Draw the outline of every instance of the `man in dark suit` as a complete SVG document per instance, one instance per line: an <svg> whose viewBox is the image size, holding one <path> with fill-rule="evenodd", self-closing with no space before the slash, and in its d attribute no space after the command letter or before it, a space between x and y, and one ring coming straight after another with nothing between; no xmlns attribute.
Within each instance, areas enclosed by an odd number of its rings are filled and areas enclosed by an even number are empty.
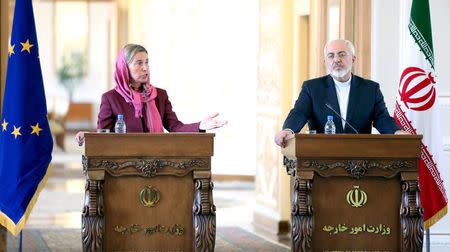
<svg viewBox="0 0 450 252"><path fill-rule="evenodd" d="M405 134L396 123L394 119L389 115L378 83L368 80L352 74L352 66L356 59L354 46L349 40L334 40L327 43L324 48L325 64L330 75L310 80L304 82L300 95L287 117L283 126L283 130L278 133L275 138L276 145L284 146L286 137L291 134L298 133L308 121L309 130L315 130L319 133L323 133L325 124L327 120L328 114L334 116L334 120L336 127L336 133L360 133L371 134L372 124L381 134ZM343 119L339 118L339 114Z"/></svg>

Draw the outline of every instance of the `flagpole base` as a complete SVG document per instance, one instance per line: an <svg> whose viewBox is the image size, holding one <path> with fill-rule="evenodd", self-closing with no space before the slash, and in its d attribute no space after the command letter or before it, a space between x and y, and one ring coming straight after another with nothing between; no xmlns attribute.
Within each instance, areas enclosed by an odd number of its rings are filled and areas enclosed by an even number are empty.
<svg viewBox="0 0 450 252"><path fill-rule="evenodd" d="M2 252L6 251L7 235L6 228L2 226L0 226L0 252Z"/></svg>

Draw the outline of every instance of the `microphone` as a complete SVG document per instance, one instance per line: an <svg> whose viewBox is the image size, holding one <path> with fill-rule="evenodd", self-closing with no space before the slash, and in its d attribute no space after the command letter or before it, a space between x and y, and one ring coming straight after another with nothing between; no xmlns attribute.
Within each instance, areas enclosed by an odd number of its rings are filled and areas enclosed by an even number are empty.
<svg viewBox="0 0 450 252"><path fill-rule="evenodd" d="M147 99L148 93L147 89L144 85L143 89L143 93L146 100Z"/></svg>
<svg viewBox="0 0 450 252"><path fill-rule="evenodd" d="M357 134L359 134L357 130L347 121L336 111L332 108L330 104L326 103L325 106L335 113L338 117L342 120Z"/></svg>

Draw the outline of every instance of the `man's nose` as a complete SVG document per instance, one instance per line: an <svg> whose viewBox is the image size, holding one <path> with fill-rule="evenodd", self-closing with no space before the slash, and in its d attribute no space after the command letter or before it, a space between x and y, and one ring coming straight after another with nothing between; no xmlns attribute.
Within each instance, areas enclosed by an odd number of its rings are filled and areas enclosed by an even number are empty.
<svg viewBox="0 0 450 252"><path fill-rule="evenodd" d="M341 62L342 58L338 55L335 55L333 58L333 62Z"/></svg>

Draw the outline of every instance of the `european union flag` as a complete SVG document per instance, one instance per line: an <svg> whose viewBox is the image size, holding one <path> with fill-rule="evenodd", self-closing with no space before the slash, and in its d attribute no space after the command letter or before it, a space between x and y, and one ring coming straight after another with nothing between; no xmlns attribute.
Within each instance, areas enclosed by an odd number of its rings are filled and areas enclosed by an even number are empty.
<svg viewBox="0 0 450 252"><path fill-rule="evenodd" d="M12 34L10 44L2 115L0 125L0 224L6 227L12 234L17 235L23 227L51 171L50 165L53 142L47 118L46 103L43 82L39 59L38 46L32 4L32 0L17 0L15 6Z"/></svg>

